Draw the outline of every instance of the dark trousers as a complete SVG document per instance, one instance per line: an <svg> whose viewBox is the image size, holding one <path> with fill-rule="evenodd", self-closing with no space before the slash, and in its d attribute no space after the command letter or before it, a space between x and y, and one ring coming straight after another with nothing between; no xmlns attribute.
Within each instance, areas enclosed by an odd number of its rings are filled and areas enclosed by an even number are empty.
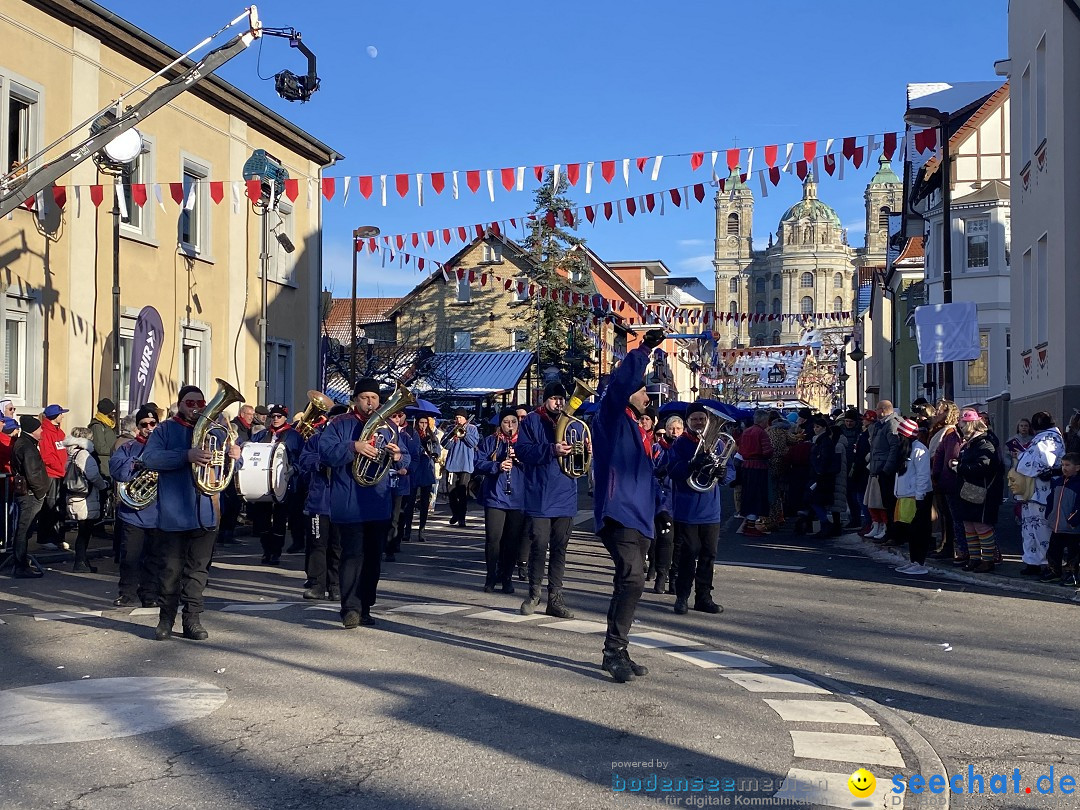
<svg viewBox="0 0 1080 810"><path fill-rule="evenodd" d="M175 616L179 604L183 604L185 614L200 614L203 610L203 594L208 578L208 571L211 560L216 532L212 530L194 529L180 532L154 531L152 542L157 545L160 556L160 603L163 610Z"/></svg>
<svg viewBox="0 0 1080 810"><path fill-rule="evenodd" d="M119 584L119 595L146 602L156 602L159 597L158 575L162 564L156 555L156 547L150 530L134 525L118 517L116 521L117 532L120 538L121 552Z"/></svg>
<svg viewBox="0 0 1080 810"><path fill-rule="evenodd" d="M909 546L909 558L911 562L921 565L925 562L931 541L931 509L932 501L928 496L916 502L916 513L910 524L894 523L894 534L898 540L906 541Z"/></svg>
<svg viewBox="0 0 1080 810"><path fill-rule="evenodd" d="M77 534L74 545L74 562L86 562L89 543L93 528L98 523L98 519L87 519L77 521Z"/></svg>
<svg viewBox="0 0 1080 810"><path fill-rule="evenodd" d="M878 478L881 494L883 506L886 516L887 536L893 537L894 515L895 511L896 497L894 492L895 478L895 473L878 473Z"/></svg>
<svg viewBox="0 0 1080 810"><path fill-rule="evenodd" d="M404 502L402 510L402 525L400 531L401 540L410 541L414 519L417 523L418 529L418 537L423 538L429 509L432 497L433 485L416 488Z"/></svg>
<svg viewBox="0 0 1080 810"><path fill-rule="evenodd" d="M325 593L328 589L337 590L339 579L339 568L342 550L338 528L330 522L329 517L325 515L317 515L310 518L311 530L309 534L308 551L306 562L306 573L312 588Z"/></svg>
<svg viewBox="0 0 1080 810"><path fill-rule="evenodd" d="M358 523L342 523L337 526L341 540L340 585L342 614L348 611L367 612L376 601L378 584L381 572L381 559L390 525L389 520Z"/></svg>
<svg viewBox="0 0 1080 810"><path fill-rule="evenodd" d="M674 534L672 524L669 518L662 521L658 519L654 520L654 529L655 535L654 539L650 544L650 565L657 576L668 577L672 567L672 555L674 544Z"/></svg>
<svg viewBox="0 0 1080 810"><path fill-rule="evenodd" d="M18 511L18 517L12 545L12 550L16 568L25 567L28 563L28 547L30 530L35 520L43 508L44 500L36 497L31 493L17 497Z"/></svg>
<svg viewBox="0 0 1080 810"><path fill-rule="evenodd" d="M689 524L676 521L674 529L680 551L676 588L676 597L688 600L692 587L698 600L709 596L713 588L713 569L717 552L720 528L720 524Z"/></svg>
<svg viewBox="0 0 1080 810"><path fill-rule="evenodd" d="M401 543L409 541L411 537L412 519L415 508L415 504L418 493L411 488L408 493L402 496L402 500L396 535L397 539L397 547L400 548Z"/></svg>
<svg viewBox="0 0 1080 810"><path fill-rule="evenodd" d="M234 537L236 528L244 502L242 497L235 488L230 486L221 495L221 516L219 536L225 539L230 539Z"/></svg>
<svg viewBox="0 0 1080 810"><path fill-rule="evenodd" d="M395 489L392 498L392 505L390 525L386 545L386 554L395 553L400 550L400 529L402 522L402 513L406 496L400 493L400 489Z"/></svg>
<svg viewBox="0 0 1080 810"><path fill-rule="evenodd" d="M493 585L497 582L511 583L522 535L525 522L524 512L517 510L506 510L488 507L485 511L485 540L486 584Z"/></svg>
<svg viewBox="0 0 1080 810"><path fill-rule="evenodd" d="M598 535L614 563L613 592L607 615L607 630L605 640L605 651L625 650L629 642L628 637L636 609L645 586L644 559L650 540L637 530L625 526L607 517Z"/></svg>
<svg viewBox="0 0 1080 810"><path fill-rule="evenodd" d="M281 503L250 503L254 531L259 534L264 555L280 555L284 548L286 529L289 529L294 544L301 547L305 545L307 521L302 511L302 503L296 493L289 493Z"/></svg>
<svg viewBox="0 0 1080 810"><path fill-rule="evenodd" d="M462 473L450 473L450 478L455 484L448 488L448 502L451 512L451 519L460 522L465 520L468 502L468 487L471 477L470 473L460 472Z"/></svg>
<svg viewBox="0 0 1080 810"><path fill-rule="evenodd" d="M50 478L50 485L39 514L37 530L39 544L52 543L60 544L64 538L64 502L62 488L62 479Z"/></svg>
<svg viewBox="0 0 1080 810"><path fill-rule="evenodd" d="M1051 534L1046 557L1048 565L1054 573L1059 574L1066 568L1075 574L1080 555L1080 534L1055 532Z"/></svg>
<svg viewBox="0 0 1080 810"><path fill-rule="evenodd" d="M526 515L525 518L517 554L517 564L524 568L528 566L529 562L532 544L532 528L531 523L532 519Z"/></svg>
<svg viewBox="0 0 1080 810"><path fill-rule="evenodd" d="M529 567L530 593L538 597L542 587L544 573L543 569L546 552L548 559L548 596L561 594L568 542L573 526L571 517L546 518L540 517L530 517L530 540Z"/></svg>
<svg viewBox="0 0 1080 810"><path fill-rule="evenodd" d="M940 487L934 487L932 504L937 510L942 530L941 542L935 547L935 552L952 556L954 555L955 525L950 504L946 494Z"/></svg>
<svg viewBox="0 0 1080 810"><path fill-rule="evenodd" d="M954 550L954 558L966 558L970 555L967 543L967 537L963 517L963 502L959 497L958 490L947 491L945 497L953 524ZM980 551L976 548L976 554Z"/></svg>

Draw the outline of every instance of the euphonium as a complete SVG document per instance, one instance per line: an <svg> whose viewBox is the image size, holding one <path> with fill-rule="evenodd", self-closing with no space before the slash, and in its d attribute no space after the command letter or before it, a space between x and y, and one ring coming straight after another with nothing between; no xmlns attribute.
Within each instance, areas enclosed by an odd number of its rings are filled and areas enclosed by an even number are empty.
<svg viewBox="0 0 1080 810"><path fill-rule="evenodd" d="M306 441L315 433L315 423L318 418L325 415L333 406L332 400L322 392L315 390L309 390L307 394L309 398L309 403L307 407L294 424L294 428Z"/></svg>
<svg viewBox="0 0 1080 810"><path fill-rule="evenodd" d="M393 459L391 453L385 450L385 446L397 440L397 430L389 421L390 415L416 404L416 397L404 386L398 382L397 389L380 408L373 412L366 422L359 438L361 442L373 444L378 452L378 456L374 460L358 454L352 467L352 476L359 486L374 486L381 482L389 472Z"/></svg>
<svg viewBox="0 0 1080 810"><path fill-rule="evenodd" d="M117 483L117 498L129 508L137 511L145 508L155 501L157 494L158 472L144 468L135 473L130 481Z"/></svg>
<svg viewBox="0 0 1080 810"><path fill-rule="evenodd" d="M687 485L695 491L704 493L712 490L719 478L723 477L729 460L737 448L736 441L730 434L723 432L722 428L729 420L720 411L704 405L707 422L699 437L699 442L690 463L691 472L687 480Z"/></svg>
<svg viewBox="0 0 1080 810"><path fill-rule="evenodd" d="M591 461L591 431L586 423L574 415L586 399L597 395L580 380L574 378L575 388L558 418L555 428L555 443L565 443L571 445L572 453L559 459L560 468L564 475L575 479L587 475Z"/></svg>
<svg viewBox="0 0 1080 810"><path fill-rule="evenodd" d="M245 402L244 397L226 381L217 378L218 391L200 413L193 430L192 449L200 449L211 453L211 459L207 465L191 464L196 488L205 495L219 494L225 490L233 478L235 463L228 455L228 450L237 438L235 430L231 424L218 422L218 417L232 404Z"/></svg>

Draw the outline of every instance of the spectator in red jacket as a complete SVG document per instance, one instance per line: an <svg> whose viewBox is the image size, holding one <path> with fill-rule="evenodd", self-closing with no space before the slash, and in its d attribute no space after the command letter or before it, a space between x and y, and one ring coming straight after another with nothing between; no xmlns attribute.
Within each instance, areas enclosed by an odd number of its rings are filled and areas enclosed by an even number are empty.
<svg viewBox="0 0 1080 810"><path fill-rule="evenodd" d="M64 512L62 485L68 459L68 453L64 443L66 435L61 426L64 414L69 411L56 404L50 404L44 410L42 416L42 433L39 445L40 453L50 480L49 490L38 519L38 544L50 548L68 548L63 538Z"/></svg>
<svg viewBox="0 0 1080 810"><path fill-rule="evenodd" d="M768 462L774 452L766 429L769 421L769 411L762 409L755 412L754 423L744 431L738 441L738 451L741 458L742 498L741 504L744 521L739 531L750 536L760 536L764 533L756 525L759 518L767 517L770 511L768 477Z"/></svg>

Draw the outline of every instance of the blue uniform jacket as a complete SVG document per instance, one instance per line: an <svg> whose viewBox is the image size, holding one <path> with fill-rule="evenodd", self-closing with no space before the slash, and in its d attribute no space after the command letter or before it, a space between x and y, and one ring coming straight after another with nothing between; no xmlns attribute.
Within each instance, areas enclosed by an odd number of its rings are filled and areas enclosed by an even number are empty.
<svg viewBox="0 0 1080 810"><path fill-rule="evenodd" d="M473 469L474 452L480 441L479 432L475 425L467 424L464 437L459 439L455 436L453 426L447 429L442 440L442 444L447 450L447 455L444 466L447 472L466 472L471 473Z"/></svg>
<svg viewBox="0 0 1080 810"><path fill-rule="evenodd" d="M664 471L663 475L657 478L657 486L656 509L657 514L665 512L671 515L673 508L673 496L670 479L666 473L666 469L669 461L669 452L658 442L654 442L652 446L652 452L654 471Z"/></svg>
<svg viewBox="0 0 1080 810"><path fill-rule="evenodd" d="M505 460L507 451L505 440L500 438L502 433L495 433L483 439L476 450L474 468L474 474L484 476L479 501L486 508L519 511L523 509L526 484L525 475L520 463L515 463L510 473L510 477L512 493L508 497L505 493L506 474L499 469L500 464ZM490 460L497 448L496 461ZM515 442L515 454L517 451L517 443Z"/></svg>
<svg viewBox="0 0 1080 810"><path fill-rule="evenodd" d="M297 466L297 472L306 488L307 493L304 506L305 515L330 515L330 494L328 468L323 465L320 458L320 440L323 432L321 428L309 438L300 454Z"/></svg>
<svg viewBox="0 0 1080 810"><path fill-rule="evenodd" d="M352 476L352 466L357 454L353 444L360 437L365 421L354 412L339 416L332 420L323 431L319 444L319 457L322 464L331 468L330 485L330 517L332 522L346 524L390 520L392 511L392 492L387 474L377 486L367 487L358 486ZM401 459L395 466L399 469L407 468L411 460L407 451L403 446Z"/></svg>
<svg viewBox="0 0 1080 810"><path fill-rule="evenodd" d="M399 431L399 444L407 454L410 460L407 466L408 474L401 476L396 476L395 494L401 496L408 496L413 490L415 486L414 471L419 462L419 457L421 453L419 441L408 429Z"/></svg>
<svg viewBox="0 0 1080 810"><path fill-rule="evenodd" d="M687 482L690 472L690 463L699 445L698 438L687 431L674 442L668 452L668 469L673 491L673 519L678 522L694 525L721 523L721 487L734 479L735 472L733 462L729 461L724 477L708 492L700 493L688 486Z"/></svg>
<svg viewBox="0 0 1080 810"><path fill-rule="evenodd" d="M521 421L515 452L525 467L525 489L524 510L528 516L544 518L573 517L577 514L578 495L577 481L563 474L553 449L555 441L555 422L544 413L540 409L529 414Z"/></svg>
<svg viewBox="0 0 1080 810"><path fill-rule="evenodd" d="M594 517L597 532L603 527L605 518L609 518L625 526L636 530L649 539L654 538L654 520L657 509L657 487L653 459L645 446L640 427L632 413L628 413L629 397L642 386L644 372L649 360L649 350L642 345L628 352L611 376L593 421Z"/></svg>
<svg viewBox="0 0 1080 810"><path fill-rule="evenodd" d="M413 456L410 471L412 487L414 491L422 487L432 486L436 483L435 464L441 453L441 446L434 433L427 433L427 440L422 440L414 429L407 430L416 440L417 455Z"/></svg>
<svg viewBox="0 0 1080 810"><path fill-rule="evenodd" d="M137 440L132 439L113 452L109 460L109 474L113 481L124 483L131 481L136 471L136 460L141 457L145 445ZM130 525L146 529L156 528L158 519L158 508L156 500L141 510L134 510L126 506L118 497L115 502L117 515Z"/></svg>
<svg viewBox="0 0 1080 810"><path fill-rule="evenodd" d="M179 532L214 527L218 523L212 497L198 492L194 484L191 465L187 460L187 453L191 448L193 427L172 418L160 424L150 436L143 450L141 457L146 467L159 472L158 485L158 513L157 528L162 531Z"/></svg>

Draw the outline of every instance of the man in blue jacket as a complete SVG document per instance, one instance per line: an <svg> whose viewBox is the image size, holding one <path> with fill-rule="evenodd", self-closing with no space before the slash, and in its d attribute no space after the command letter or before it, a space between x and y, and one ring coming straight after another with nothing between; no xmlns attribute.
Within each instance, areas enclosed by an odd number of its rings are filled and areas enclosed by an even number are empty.
<svg viewBox="0 0 1080 810"><path fill-rule="evenodd" d="M516 446L518 439L518 417L514 408L504 408L500 415L499 431L483 439L476 451L474 474L483 476L480 501L485 510L485 539L486 579L484 589L486 593L494 592L496 582L501 582L503 593L514 594L513 575L525 522L525 516L523 512L525 481L521 465L516 462Z"/></svg>
<svg viewBox="0 0 1080 810"><path fill-rule="evenodd" d="M158 472L158 517L154 540L161 558L159 622L155 631L156 640L165 640L171 637L178 604L183 603L183 636L195 640L205 640L208 636L200 621L203 604L203 595L213 548L217 516L213 498L197 490L192 473L192 465L208 465L212 459L209 451L192 447L193 426L206 404L205 397L198 387L189 385L180 389L176 416L159 426L150 434L141 457L146 468ZM234 463L240 458L240 448L233 443L228 452Z"/></svg>
<svg viewBox="0 0 1080 810"><path fill-rule="evenodd" d="M316 424L316 430L306 442L298 463L297 475L303 478L307 495L304 504L304 512L310 519L311 526L307 534L308 543L305 564L307 583L302 595L304 599L340 601L339 568L341 546L338 528L330 522L330 502L329 469L322 464L319 451L322 434L329 421L349 410L344 406L335 404L328 412L325 419Z"/></svg>
<svg viewBox="0 0 1080 810"><path fill-rule="evenodd" d="M673 444L668 455L668 470L673 488L675 545L680 555L677 566L676 599L674 613L687 614L691 587L695 592L694 610L716 615L724 609L712 600L713 574L721 523L721 483L728 483L734 479L734 467L730 460L723 470L713 470L718 483L702 494L686 483L690 475L701 470L709 458L706 454L696 457L702 431L706 429L708 416L702 403L694 403L687 408L686 431Z"/></svg>
<svg viewBox="0 0 1080 810"><path fill-rule="evenodd" d="M294 474L289 481L284 499L279 503L264 502L251 504L250 509L254 530L259 534L263 551L262 564L278 566L284 546L286 527L290 528L294 540L289 553L295 553L303 549L305 531L303 516L303 497L299 487L299 476ZM267 427L253 436L251 442L284 445L289 464L293 468L297 467L304 444L304 439L288 421L288 408L281 404L270 404Z"/></svg>
<svg viewBox="0 0 1080 810"><path fill-rule="evenodd" d="M545 386L542 406L528 415L520 425L516 453L524 466L526 479L524 510L527 517L530 547L529 560L529 594L520 607L521 614L533 614L539 605L541 594L545 553L548 557L548 598L546 614L560 618L573 618L573 614L564 604L562 593L567 547L578 505L577 480L563 474L558 461L572 452L570 444L555 441L556 423L565 406L567 392L561 383L553 382Z"/></svg>
<svg viewBox="0 0 1080 810"><path fill-rule="evenodd" d="M458 408L454 415L454 425L448 428L442 439L442 445L448 452L443 466L448 474L448 485L447 497L451 512L449 524L464 527L468 502L468 486L473 470L474 452L479 443L479 432L475 425L468 423L466 410Z"/></svg>
<svg viewBox="0 0 1080 810"><path fill-rule="evenodd" d="M420 462L421 451L418 439L407 430L406 415L403 409L389 416L398 432L398 441L410 459L409 466L399 473L391 472L392 504L392 515L384 561L393 562L404 538L405 521L404 516L412 493L413 481L412 471Z"/></svg>
<svg viewBox="0 0 1080 810"><path fill-rule="evenodd" d="M645 558L653 536L657 501L657 485L651 449L651 436L645 434L638 421L649 402L643 377L652 350L664 340L664 331L655 328L645 333L642 344L629 352L612 374L600 403L593 424L594 514L596 531L615 565L613 594L609 607L602 666L619 684L648 673L647 668L632 661L628 654L628 637L636 608L645 586Z"/></svg>
<svg viewBox="0 0 1080 810"><path fill-rule="evenodd" d="M116 502L117 530L122 551L118 589L119 595L112 603L119 608L141 603L143 607L158 606L157 579L160 566L151 534L157 523L158 511L156 499L141 510L134 510L117 497ZM113 452L109 459L109 472L113 482L129 483L143 467L141 456L149 438L156 428L158 418L156 410L144 405L135 414L137 432L135 437Z"/></svg>
<svg viewBox="0 0 1080 810"><path fill-rule="evenodd" d="M360 441L365 425L380 405L380 391L378 381L365 377L354 385L351 412L337 417L325 428L319 443L320 463L330 468L330 520L339 530L342 547L340 569L341 615L343 627L349 629L376 624L369 610L376 601L382 557L390 525L392 498L388 474L375 486L360 486L353 477L352 469L357 456L376 461L387 452L391 460L391 469L406 470L411 460L396 441L396 432L393 440L377 448L375 436L368 441ZM388 423L383 429L394 430Z"/></svg>

